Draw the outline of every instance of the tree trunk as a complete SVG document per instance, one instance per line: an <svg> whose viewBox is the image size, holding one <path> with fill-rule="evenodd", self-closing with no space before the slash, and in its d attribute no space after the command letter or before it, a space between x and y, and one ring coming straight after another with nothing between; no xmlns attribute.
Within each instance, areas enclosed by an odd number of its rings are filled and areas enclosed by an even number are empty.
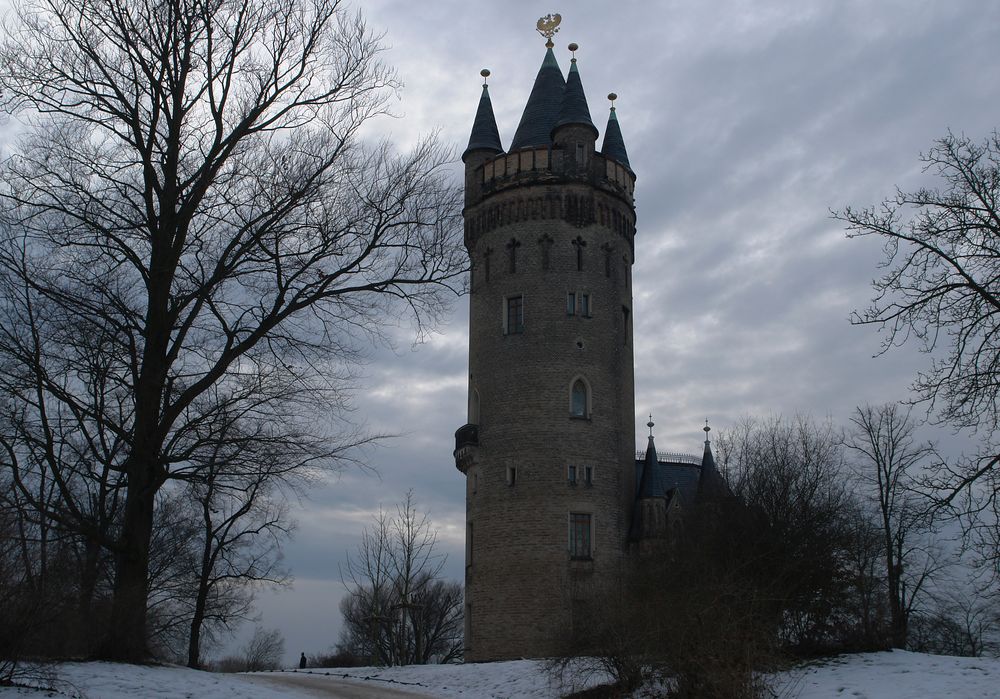
<svg viewBox="0 0 1000 699"><path fill-rule="evenodd" d="M146 617L148 594L149 549L152 532L156 487L151 460L140 459L133 457L128 469L128 486L122 525L122 535L118 554L109 633L100 655L103 659L121 662L137 663L148 659L149 653L146 643Z"/></svg>
<svg viewBox="0 0 1000 699"><path fill-rule="evenodd" d="M200 637L206 609L209 590L209 582L213 568L211 503L214 486L214 480L211 476L208 480L208 491L202 501L202 508L205 540L203 548L197 596L191 626L188 648L188 657L187 666L195 669L200 669Z"/></svg>
<svg viewBox="0 0 1000 699"><path fill-rule="evenodd" d="M101 544L91 537L87 537L84 546L84 559L80 576L80 586L78 598L78 610L77 651L89 656L95 649L95 642L100 644L104 640L99 636L95 638L95 631L103 628L103 624L97 624L93 614L93 600L99 572Z"/></svg>
<svg viewBox="0 0 1000 699"><path fill-rule="evenodd" d="M905 648L906 642L906 627L904 619L900 585L901 581L901 566L894 554L893 549L890 543L887 554L887 578L890 614L890 643L893 648Z"/></svg>
<svg viewBox="0 0 1000 699"><path fill-rule="evenodd" d="M200 669L200 636L205 614L206 603L208 590L206 584L200 583L196 603L191 623L188 647L188 655L187 666L194 669Z"/></svg>

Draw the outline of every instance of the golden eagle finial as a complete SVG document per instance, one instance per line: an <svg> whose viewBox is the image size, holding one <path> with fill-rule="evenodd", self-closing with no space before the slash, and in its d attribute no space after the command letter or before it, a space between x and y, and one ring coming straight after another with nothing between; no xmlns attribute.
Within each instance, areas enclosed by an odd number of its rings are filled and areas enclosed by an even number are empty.
<svg viewBox="0 0 1000 699"><path fill-rule="evenodd" d="M552 48L554 45L551 38L559 31L559 25L561 22L561 15L557 13L552 13L541 18L537 21L536 28L539 33L547 39L546 44L546 48Z"/></svg>

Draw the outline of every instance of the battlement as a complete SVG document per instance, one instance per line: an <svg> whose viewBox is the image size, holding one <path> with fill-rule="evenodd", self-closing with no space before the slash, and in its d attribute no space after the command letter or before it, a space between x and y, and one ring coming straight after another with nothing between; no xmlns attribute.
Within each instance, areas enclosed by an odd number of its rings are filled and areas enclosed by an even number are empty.
<svg viewBox="0 0 1000 699"><path fill-rule="evenodd" d="M634 250L635 216L633 193L635 176L627 167L598 153L585 158L583 164L565 157L565 152L557 148L536 148L495 156L478 165L470 164L467 170L466 208L464 212L466 247L471 246L478 237L499 227L539 220L561 220L578 227L598 224L613 230Z"/></svg>
<svg viewBox="0 0 1000 699"><path fill-rule="evenodd" d="M587 163L582 165L566 151L557 148L546 147L531 149L525 149L497 156L475 167L466 183L477 190L467 202L468 206L473 206L492 194L503 189L527 184L574 181L587 182L622 199L630 206L634 205L635 175L624 165L599 153L595 153L586 159Z"/></svg>

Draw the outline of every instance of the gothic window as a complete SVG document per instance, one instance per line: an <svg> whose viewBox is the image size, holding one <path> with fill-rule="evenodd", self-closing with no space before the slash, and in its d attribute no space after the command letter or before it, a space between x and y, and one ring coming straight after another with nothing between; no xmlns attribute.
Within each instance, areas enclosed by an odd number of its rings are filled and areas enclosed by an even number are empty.
<svg viewBox="0 0 1000 699"><path fill-rule="evenodd" d="M580 294L580 312L581 316L587 318L591 317L590 306L590 298L589 294Z"/></svg>
<svg viewBox="0 0 1000 699"><path fill-rule="evenodd" d="M469 424L478 425L480 422L480 397L477 389L473 388L470 392L469 401L469 411L468 420Z"/></svg>
<svg viewBox="0 0 1000 699"><path fill-rule="evenodd" d="M516 485L517 479L517 468L514 466L508 466L506 470L506 481L508 486L513 487Z"/></svg>
<svg viewBox="0 0 1000 699"><path fill-rule="evenodd" d="M515 238L511 238L506 247L509 253L509 272L512 274L516 272L516 254L517 248L521 246L521 243Z"/></svg>
<svg viewBox="0 0 1000 699"><path fill-rule="evenodd" d="M592 514L586 513L570 512L569 517L569 552L572 559L588 560L592 558Z"/></svg>
<svg viewBox="0 0 1000 699"><path fill-rule="evenodd" d="M590 399L589 388L586 383L582 378L577 378L572 382L570 393L570 413L571 417L586 418L590 417Z"/></svg>
<svg viewBox="0 0 1000 699"><path fill-rule="evenodd" d="M593 466L584 466L584 475L583 477L584 485L589 487L593 485Z"/></svg>
<svg viewBox="0 0 1000 699"><path fill-rule="evenodd" d="M576 314L576 294L573 292L569 292L567 295L567 303L566 307L567 315L571 316Z"/></svg>
<svg viewBox="0 0 1000 699"><path fill-rule="evenodd" d="M523 333L524 329L524 319L523 296L513 296L506 299L505 334L512 334Z"/></svg>
<svg viewBox="0 0 1000 699"><path fill-rule="evenodd" d="M627 346L629 343L629 338L631 330L630 325L630 309L624 305L622 308L622 315L623 321L622 326L623 340L623 344Z"/></svg>
<svg viewBox="0 0 1000 699"><path fill-rule="evenodd" d="M567 477L569 485L575 486L577 482L577 467L574 465L569 465L568 468Z"/></svg>
<svg viewBox="0 0 1000 699"><path fill-rule="evenodd" d="M582 272L583 266L583 249L588 244L582 238L581 236L577 236L577 238L572 241L572 243L576 250L577 270Z"/></svg>

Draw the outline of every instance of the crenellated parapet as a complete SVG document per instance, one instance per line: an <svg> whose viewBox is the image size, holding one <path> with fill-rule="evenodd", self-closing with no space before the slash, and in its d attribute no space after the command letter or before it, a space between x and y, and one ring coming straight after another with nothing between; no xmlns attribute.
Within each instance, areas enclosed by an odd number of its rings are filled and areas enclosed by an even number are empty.
<svg viewBox="0 0 1000 699"><path fill-rule="evenodd" d="M467 247L479 236L504 225L537 220L562 220L580 228L597 223L613 230L632 246L635 232L634 193L635 176L627 167L598 153L592 155L584 167L569 162L564 151L550 148L537 148L499 155L469 170L467 205L465 212L465 233ZM562 186L572 184L590 185L581 189Z"/></svg>

